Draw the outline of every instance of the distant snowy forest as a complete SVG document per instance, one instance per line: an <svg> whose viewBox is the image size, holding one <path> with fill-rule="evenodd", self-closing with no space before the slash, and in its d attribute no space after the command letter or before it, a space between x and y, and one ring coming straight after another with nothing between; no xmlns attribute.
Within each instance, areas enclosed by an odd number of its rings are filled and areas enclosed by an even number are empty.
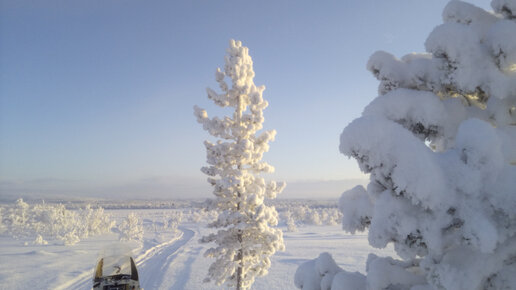
<svg viewBox="0 0 516 290"><path fill-rule="evenodd" d="M206 202L183 200L146 200L120 201L108 200L94 203L78 200L74 202L58 201L47 201L35 200L27 202L19 198L16 202L5 202L0 205L0 234L9 236L26 244L44 245L50 243L60 243L66 246L74 245L82 239L113 232L119 233L119 240L125 240L142 241L141 236L144 231L156 231L176 229L178 224L183 221L206 224L215 218L218 213L214 210L207 210ZM297 227L309 225L337 225L342 220L342 215L335 201L308 200L278 200L271 204L275 207L279 214L279 226L286 226L288 232L297 232ZM132 214L132 210L146 210L153 210L160 209L167 213L156 220L143 220L136 215ZM118 219L105 212L105 209L116 210L130 210L126 216Z"/></svg>

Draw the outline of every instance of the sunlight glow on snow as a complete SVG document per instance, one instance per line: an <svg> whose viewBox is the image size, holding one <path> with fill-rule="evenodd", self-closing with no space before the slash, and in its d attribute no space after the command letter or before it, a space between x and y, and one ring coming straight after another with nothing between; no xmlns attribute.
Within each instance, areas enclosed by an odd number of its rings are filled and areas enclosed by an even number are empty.
<svg viewBox="0 0 516 290"><path fill-rule="evenodd" d="M486 97L484 93L482 92L478 92L466 94L464 93L457 92L451 91L453 92L440 92L436 93L438 97L442 100L448 97L461 99L464 105L471 106L473 105L481 109L486 109Z"/></svg>

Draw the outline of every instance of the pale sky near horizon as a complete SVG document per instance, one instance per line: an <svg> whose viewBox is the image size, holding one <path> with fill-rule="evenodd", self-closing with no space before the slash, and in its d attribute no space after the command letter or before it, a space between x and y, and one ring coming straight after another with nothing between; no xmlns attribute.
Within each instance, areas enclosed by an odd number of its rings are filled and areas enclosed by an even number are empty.
<svg viewBox="0 0 516 290"><path fill-rule="evenodd" d="M211 116L220 111L206 98L205 87L218 88L213 75L217 67L223 67L225 51L230 38L240 40L248 47L254 62L255 84L267 86L264 97L271 105L265 111L265 129L275 129L279 133L263 158L277 168L270 178L291 183L284 197L339 197L340 193L364 178L354 160L349 160L338 151L339 137L344 127L361 113L363 109L377 94L377 81L365 68L369 55L378 50L384 50L399 57L411 52L424 52L424 41L434 27L441 23L441 13L448 0L366 0L334 1L274 0L259 1L241 0L219 1L142 1L130 0L54 1L0 0L0 195L48 194L81 196L186 198L210 196L210 190L200 169L205 163L205 151L202 141L211 138L194 119L192 107L196 104L206 109ZM491 11L488 1L474 0L469 2Z"/></svg>

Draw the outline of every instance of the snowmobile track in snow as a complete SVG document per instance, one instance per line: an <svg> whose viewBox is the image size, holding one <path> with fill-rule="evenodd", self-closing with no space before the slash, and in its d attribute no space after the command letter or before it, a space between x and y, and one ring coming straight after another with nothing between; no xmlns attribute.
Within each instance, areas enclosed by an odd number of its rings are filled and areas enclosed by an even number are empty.
<svg viewBox="0 0 516 290"><path fill-rule="evenodd" d="M158 289L162 282L167 270L173 262L177 256L183 252L182 248L187 242L191 240L194 235L193 231L183 227L179 227L182 233L174 242L168 243L170 246L165 245L158 248L156 247L151 249L151 252L147 251L141 258L139 256L136 262L139 273L141 287L145 289Z"/></svg>
<svg viewBox="0 0 516 290"><path fill-rule="evenodd" d="M182 247L191 240L195 234L192 230L182 227L178 227L181 233L169 241L160 244L150 248L140 255L135 258L139 274L140 286L146 290L155 289L160 286L162 282L167 269L174 260L182 251ZM92 289L93 269L80 273L77 277L58 287L55 289Z"/></svg>

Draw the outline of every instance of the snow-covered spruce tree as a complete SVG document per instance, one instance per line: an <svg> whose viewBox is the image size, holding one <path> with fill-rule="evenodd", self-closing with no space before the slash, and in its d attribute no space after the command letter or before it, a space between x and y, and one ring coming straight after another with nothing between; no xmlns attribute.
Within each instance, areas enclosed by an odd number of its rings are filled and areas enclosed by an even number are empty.
<svg viewBox="0 0 516 290"><path fill-rule="evenodd" d="M357 276L343 271L323 272L322 262L304 265L304 269L299 268L296 282L298 286L309 285L303 278L302 272L318 271L317 281L323 281L326 274L331 272L331 289L356 289L351 284L373 289L516 289L516 178L516 0L494 0L490 4L495 11L489 12L462 1L450 1L443 13L444 23L433 30L424 44L428 53L411 53L399 59L385 52L377 52L370 57L367 67L380 81L379 96L366 107L361 117L349 124L341 135L340 152L357 160L362 171L369 174L370 182L366 189L360 186L344 193L340 200L344 230L351 232L369 229L368 238L372 247L383 248L391 242L402 260L369 256L367 264L367 276L362 276L363 283L357 283Z"/></svg>
<svg viewBox="0 0 516 290"><path fill-rule="evenodd" d="M216 79L222 91L220 94L208 88L207 95L217 106L234 108L233 117L209 118L205 110L195 107L195 115L205 130L218 139L216 143L205 141L208 166L202 168L202 172L209 176L208 181L213 187L214 200L210 201L210 206L219 212L217 219L208 226L219 230L215 233L203 237L201 241L207 243L214 242L216 246L207 250L205 256L217 259L209 268L207 281L214 280L219 286L225 282L227 286L245 290L251 286L257 276L266 275L270 265L270 257L278 250L285 249L281 230L269 226L277 225L278 215L275 208L264 204L264 198L273 199L285 187L284 183L266 182L259 174L271 172L275 169L261 160L263 153L269 150L268 142L274 139L275 130L256 133L262 129L263 111L269 104L262 97L265 86L256 87L253 81L254 75L252 60L246 47L242 46L240 41L231 40L225 59L224 72L217 68ZM231 89L225 81L225 77L231 78Z"/></svg>

